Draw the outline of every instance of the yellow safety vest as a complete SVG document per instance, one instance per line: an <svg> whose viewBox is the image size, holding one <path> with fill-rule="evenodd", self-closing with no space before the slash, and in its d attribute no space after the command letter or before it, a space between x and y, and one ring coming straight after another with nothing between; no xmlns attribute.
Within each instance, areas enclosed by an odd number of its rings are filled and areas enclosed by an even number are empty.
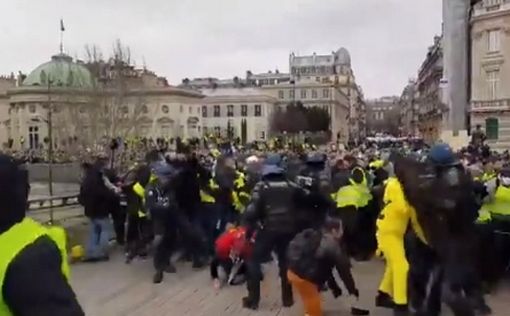
<svg viewBox="0 0 510 316"><path fill-rule="evenodd" d="M497 189L495 194L493 198L490 202L486 203L482 207L482 209L488 211L493 215L500 216L510 216L510 188L505 187L500 185Z"/></svg>
<svg viewBox="0 0 510 316"><path fill-rule="evenodd" d="M69 280L70 273L70 269L67 258L66 241L66 235L64 230L59 227L52 227L48 228L27 217L19 223L18 223L2 234L0 236L0 289L3 289L6 274L10 264L21 251L41 237L46 235L54 241L61 253L61 270L63 275ZM0 291L0 315L5 316L9 316L13 315L9 307L6 303L2 293Z"/></svg>
<svg viewBox="0 0 510 316"><path fill-rule="evenodd" d="M348 185L340 188L335 195L334 198L335 199L337 208L345 207L350 206L354 206L358 209L360 202L360 193L357 187L353 185Z"/></svg>
<svg viewBox="0 0 510 316"><path fill-rule="evenodd" d="M204 190L201 189L200 192L200 196L202 204L203 203L209 203L211 204L216 202L215 198ZM215 190L219 189L219 187L214 180L214 179L211 178L209 181L208 185L211 190Z"/></svg>
<svg viewBox="0 0 510 316"><path fill-rule="evenodd" d="M133 191L141 198L143 206L144 204L145 206L145 188L138 182L133 185ZM138 212L137 214L139 218L143 218L147 216L142 210L138 210Z"/></svg>

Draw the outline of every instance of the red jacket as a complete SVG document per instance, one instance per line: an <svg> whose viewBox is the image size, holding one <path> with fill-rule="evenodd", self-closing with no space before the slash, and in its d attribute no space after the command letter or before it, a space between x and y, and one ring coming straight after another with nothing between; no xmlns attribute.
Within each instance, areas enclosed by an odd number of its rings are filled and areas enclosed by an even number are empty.
<svg viewBox="0 0 510 316"><path fill-rule="evenodd" d="M251 254L252 250L252 242L246 240L246 230L243 226L238 228L233 228L219 236L215 243L216 256L221 259L229 259L232 252L244 259L248 258Z"/></svg>

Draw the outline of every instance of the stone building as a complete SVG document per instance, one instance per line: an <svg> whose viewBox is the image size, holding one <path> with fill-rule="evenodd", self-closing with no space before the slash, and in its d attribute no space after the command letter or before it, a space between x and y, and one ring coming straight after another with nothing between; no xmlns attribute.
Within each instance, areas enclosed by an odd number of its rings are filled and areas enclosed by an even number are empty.
<svg viewBox="0 0 510 316"><path fill-rule="evenodd" d="M158 77L152 72L123 64L121 71L116 71L111 62L102 62L100 75L93 75L90 69L93 65L87 65L64 54L52 56L49 62L44 63L35 69L17 86L6 91L9 117L9 136L15 149L35 149L48 146L50 140L49 135L51 130L53 143L55 148L68 146L72 143L93 144L102 138L139 136L146 137L190 137L201 136L201 109L200 105L203 95L197 92L169 86L165 79Z"/></svg>
<svg viewBox="0 0 510 316"><path fill-rule="evenodd" d="M492 148L500 150L510 149L510 14L510 0L484 0L479 2L473 7L471 21L471 110L470 115L472 128L479 124L484 128L488 141Z"/></svg>
<svg viewBox="0 0 510 316"><path fill-rule="evenodd" d="M16 79L13 73L9 76L0 76L0 143L3 147L8 146L10 121L9 120L9 97L7 94L8 90L14 88L16 84Z"/></svg>
<svg viewBox="0 0 510 316"><path fill-rule="evenodd" d="M261 87L265 92L276 100L276 106L282 107L297 102L301 102L304 106L311 107L318 107L328 111L330 118L330 129L333 139L342 142L347 142L349 139L349 130L348 126L349 112L349 107L350 101L347 95L331 83L324 83L311 80L302 80L276 85L272 85Z"/></svg>
<svg viewBox="0 0 510 316"><path fill-rule="evenodd" d="M400 104L400 122L402 129L402 135L411 136L418 136L418 125L419 121L418 116L418 94L417 90L416 81L413 79L411 79L403 90L399 100Z"/></svg>
<svg viewBox="0 0 510 316"><path fill-rule="evenodd" d="M425 142L431 144L436 142L440 139L443 128L443 125L446 120L448 113L448 109L444 102L441 87L441 81L443 74L442 37L437 35L434 39L434 44L428 50L426 57L421 66L418 72L418 77L416 82L418 94L418 127L419 135L423 138Z"/></svg>
<svg viewBox="0 0 510 316"><path fill-rule="evenodd" d="M289 65L291 81L298 85L302 81L308 82L313 81L322 84L329 85L347 97L348 103L347 115L344 119L338 112L338 118L335 118L335 130L333 135L341 131L343 138L356 140L365 137L366 113L366 108L363 99L363 94L360 87L356 83L354 72L351 65L351 57L347 49L343 47L328 55L318 55L314 52L312 55L298 56L293 53L289 56ZM335 97L338 94L334 93Z"/></svg>
<svg viewBox="0 0 510 316"><path fill-rule="evenodd" d="M213 134L217 136L228 136L232 138L239 138L242 142L262 141L267 140L270 130L270 117L277 100L260 88L248 87L243 88L228 88L202 89L201 92L205 97L202 101L201 114L203 133L207 135Z"/></svg>
<svg viewBox="0 0 510 316"><path fill-rule="evenodd" d="M366 101L367 111L367 132L371 134L382 133L386 133L397 137L401 133L400 124L400 99L395 96L388 96L376 99L368 100Z"/></svg>

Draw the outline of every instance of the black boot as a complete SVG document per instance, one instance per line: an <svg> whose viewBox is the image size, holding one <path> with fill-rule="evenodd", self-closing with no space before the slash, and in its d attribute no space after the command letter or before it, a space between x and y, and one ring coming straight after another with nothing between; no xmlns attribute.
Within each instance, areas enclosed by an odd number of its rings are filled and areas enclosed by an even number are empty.
<svg viewBox="0 0 510 316"><path fill-rule="evenodd" d="M410 316L409 312L408 307L407 305L402 305L394 304L394 306L393 311L394 309L393 315L396 316Z"/></svg>
<svg viewBox="0 0 510 316"><path fill-rule="evenodd" d="M163 272L161 271L157 271L153 277L153 282L154 284L158 284L162 282L163 278Z"/></svg>
<svg viewBox="0 0 510 316"><path fill-rule="evenodd" d="M355 307L351 307L351 315L361 316L370 315L370 311L368 311L368 310Z"/></svg>
<svg viewBox="0 0 510 316"><path fill-rule="evenodd" d="M281 284L282 292L282 303L283 307L292 307L294 303L293 296L292 288L290 284L286 280L282 280Z"/></svg>
<svg viewBox="0 0 510 316"><path fill-rule="evenodd" d="M377 295L375 300L375 304L377 307L390 308L394 308L395 305L392 299L389 294L385 293L381 291L378 291L378 295Z"/></svg>
<svg viewBox="0 0 510 316"><path fill-rule="evenodd" d="M258 308L259 303L260 299L260 282L258 279L254 280L249 278L247 281L248 296L242 299L243 307L248 309L257 310Z"/></svg>

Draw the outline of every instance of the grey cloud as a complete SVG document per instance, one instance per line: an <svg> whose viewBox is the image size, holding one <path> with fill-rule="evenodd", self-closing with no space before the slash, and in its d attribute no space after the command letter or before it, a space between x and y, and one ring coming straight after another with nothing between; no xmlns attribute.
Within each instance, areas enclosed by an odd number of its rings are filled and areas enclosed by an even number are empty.
<svg viewBox="0 0 510 316"><path fill-rule="evenodd" d="M66 26L65 41L66 51L73 56L84 56L84 44L98 44L105 54L110 51L114 40L118 38L131 47L133 57L140 66L144 58L149 68L166 77L173 83L179 83L182 78L207 75L221 77L243 76L246 70L261 71L277 68L288 71L288 54L293 51L303 54L315 52L323 54L344 46L351 52L355 74L368 97L399 93L409 78L415 76L434 35L441 31L441 0L261 0L255 1L233 0L195 0L179 1L157 0L72 0L1 0L0 12L8 12L0 22L0 61L0 74L20 70L28 72L58 50L58 21L63 16Z"/></svg>

